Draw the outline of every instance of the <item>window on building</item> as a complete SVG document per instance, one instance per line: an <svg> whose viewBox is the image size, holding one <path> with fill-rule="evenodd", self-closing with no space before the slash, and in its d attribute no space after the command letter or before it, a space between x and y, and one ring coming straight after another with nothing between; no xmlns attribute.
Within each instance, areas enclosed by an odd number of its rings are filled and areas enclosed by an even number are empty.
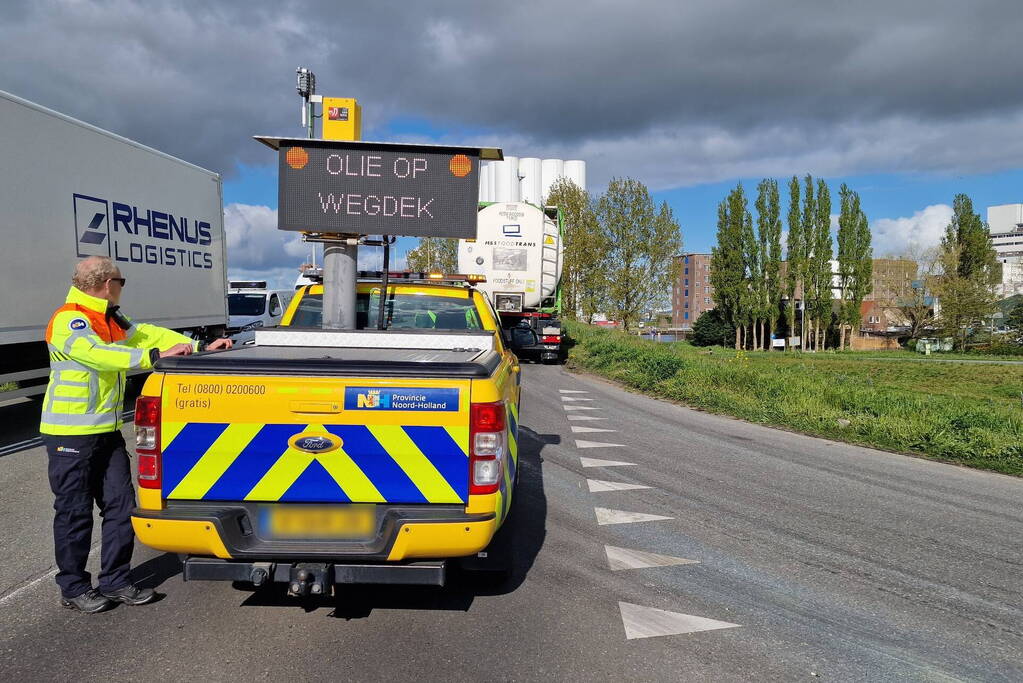
<svg viewBox="0 0 1023 683"><path fill-rule="evenodd" d="M687 320L689 319L689 314L690 313L686 312L684 314L684 319Z"/></svg>
<svg viewBox="0 0 1023 683"><path fill-rule="evenodd" d="M684 263L687 264L689 263L689 259L688 256L685 256L684 259Z"/></svg>
<svg viewBox="0 0 1023 683"><path fill-rule="evenodd" d="M709 293L709 287L704 287L704 294Z"/></svg>
<svg viewBox="0 0 1023 683"><path fill-rule="evenodd" d="M711 299L709 298L705 298L704 301L705 304L710 305L711 303Z"/></svg>
<svg viewBox="0 0 1023 683"><path fill-rule="evenodd" d="M689 303L688 301L684 303L684 308L688 309L689 307Z"/></svg>
<svg viewBox="0 0 1023 683"><path fill-rule="evenodd" d="M687 277L684 281L684 285L687 286L689 286L689 280Z"/></svg>
<svg viewBox="0 0 1023 683"><path fill-rule="evenodd" d="M684 295L685 297L689 297L689 290L687 289L685 290L684 291Z"/></svg>
<svg viewBox="0 0 1023 683"><path fill-rule="evenodd" d="M684 274L687 275L689 274L689 269L690 268L686 267L684 269Z"/></svg>

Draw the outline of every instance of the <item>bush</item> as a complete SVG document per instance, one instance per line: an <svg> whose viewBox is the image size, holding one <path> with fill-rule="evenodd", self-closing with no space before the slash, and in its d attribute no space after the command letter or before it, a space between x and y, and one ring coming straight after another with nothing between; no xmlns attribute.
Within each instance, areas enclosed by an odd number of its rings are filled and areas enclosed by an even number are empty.
<svg viewBox="0 0 1023 683"><path fill-rule="evenodd" d="M694 325L690 340L693 345L702 347L719 345L724 346L734 345L735 327L725 320L718 309L712 309L703 313Z"/></svg>

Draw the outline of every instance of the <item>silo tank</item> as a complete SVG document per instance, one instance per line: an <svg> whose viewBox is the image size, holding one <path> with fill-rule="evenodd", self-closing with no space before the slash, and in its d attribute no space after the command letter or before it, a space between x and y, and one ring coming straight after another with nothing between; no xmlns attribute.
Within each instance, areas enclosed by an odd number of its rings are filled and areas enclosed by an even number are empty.
<svg viewBox="0 0 1023 683"><path fill-rule="evenodd" d="M564 161L560 159L544 159L541 164L541 196L545 202L552 187L558 179L564 175Z"/></svg>
<svg viewBox="0 0 1023 683"><path fill-rule="evenodd" d="M481 162L479 172L479 192L478 196L480 202L485 202L489 201L488 191L488 185L489 163L485 162Z"/></svg>
<svg viewBox="0 0 1023 683"><path fill-rule="evenodd" d="M497 171L496 164L500 162L490 162L490 169L488 175L488 187L487 192L489 199L492 202L497 200Z"/></svg>
<svg viewBox="0 0 1023 683"><path fill-rule="evenodd" d="M503 161L494 162L493 167L496 176L495 180L496 194L491 201L504 202L517 202L519 197L518 157L506 157Z"/></svg>
<svg viewBox="0 0 1023 683"><path fill-rule="evenodd" d="M586 162L581 160L569 160L564 163L564 173L565 177L574 183L579 187L584 190L586 189Z"/></svg>
<svg viewBox="0 0 1023 683"><path fill-rule="evenodd" d="M520 200L526 202L539 206L543 202L542 189L542 171L541 160L538 158L523 158L519 160L520 192Z"/></svg>

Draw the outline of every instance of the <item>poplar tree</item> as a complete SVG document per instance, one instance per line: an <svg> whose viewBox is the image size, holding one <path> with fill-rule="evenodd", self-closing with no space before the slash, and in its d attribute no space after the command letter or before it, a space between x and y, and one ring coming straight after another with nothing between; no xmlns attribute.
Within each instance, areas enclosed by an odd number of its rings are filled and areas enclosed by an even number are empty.
<svg viewBox="0 0 1023 683"><path fill-rule="evenodd" d="M802 256L803 295L804 323L801 329L801 348L809 351L808 344L813 328L813 305L817 295L818 282L816 262L816 249L815 230L816 204L812 177L808 173L804 180L805 190L803 200L802 221L804 250Z"/></svg>
<svg viewBox="0 0 1023 683"><path fill-rule="evenodd" d="M740 232L744 266L743 281L740 290L740 301L739 305L744 323L744 335L746 325L750 329L743 346L755 350L758 344L757 329L762 313L762 280L761 255L758 241L754 230L752 218L747 208L745 195L743 193L741 206L736 205L731 208L731 215L734 221L738 219L738 228Z"/></svg>
<svg viewBox="0 0 1023 683"><path fill-rule="evenodd" d="M718 204L717 242L712 251L710 278L714 291L715 306L720 309L723 319L735 327L735 349L740 349L742 316L740 309L740 296L744 281L745 268L742 241L741 227L742 217L740 208L738 221L733 219L733 207L745 207L745 200L741 184Z"/></svg>
<svg viewBox="0 0 1023 683"><path fill-rule="evenodd" d="M800 209L800 185L797 177L793 176L789 183L790 201L788 215L788 232L786 245L787 257L786 288L788 303L786 310L788 333L786 340L786 350L790 348L789 341L796 329L796 295L800 294L805 301L805 286L803 280L803 271L805 260L805 242Z"/></svg>
<svg viewBox="0 0 1023 683"><path fill-rule="evenodd" d="M831 321L833 292L833 275L831 263L833 255L833 246L830 228L831 196L825 180L819 179L817 183L817 194L814 215L814 249L812 262L816 283L812 307L816 335L814 347L816 351L823 349L825 344L825 335Z"/></svg>
<svg viewBox="0 0 1023 683"><path fill-rule="evenodd" d="M761 330L761 339L765 349L770 351L774 330L774 326L779 314L778 306L782 289L780 279L781 249L781 229L779 192L777 180L764 178L758 186L758 197L756 202L759 245L761 261L761 310L762 320L766 319L767 328L765 336L763 326Z"/></svg>
<svg viewBox="0 0 1023 683"><path fill-rule="evenodd" d="M843 184L840 189L840 206L839 227L837 236L840 288L841 292L839 317L840 333L839 349L845 349L847 341L845 328L849 328L850 344L852 334L859 328L861 303L870 290L872 283L872 259L871 236L867 219L861 208L858 194Z"/></svg>

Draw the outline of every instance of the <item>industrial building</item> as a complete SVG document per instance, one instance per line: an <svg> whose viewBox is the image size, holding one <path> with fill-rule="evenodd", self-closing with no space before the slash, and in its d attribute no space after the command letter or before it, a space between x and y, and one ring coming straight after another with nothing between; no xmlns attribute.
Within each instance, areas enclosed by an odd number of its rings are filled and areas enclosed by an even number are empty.
<svg viewBox="0 0 1023 683"><path fill-rule="evenodd" d="M993 246L998 258L1002 265L1002 280L998 290L999 298L1007 298L1016 294L1023 294L1023 204L1008 204L988 207L987 212L987 221Z"/></svg>

